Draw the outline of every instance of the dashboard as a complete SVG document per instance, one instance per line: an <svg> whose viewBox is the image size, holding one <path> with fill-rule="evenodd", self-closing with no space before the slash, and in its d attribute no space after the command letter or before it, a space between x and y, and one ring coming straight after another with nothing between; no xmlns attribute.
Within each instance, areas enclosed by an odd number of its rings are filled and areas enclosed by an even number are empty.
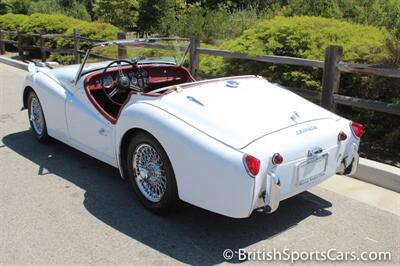
<svg viewBox="0 0 400 266"><path fill-rule="evenodd" d="M131 85L137 87L147 87L148 85L148 76L149 76L147 71L143 69L136 69L138 70L129 71L125 73L124 73L129 79ZM104 88L109 89L113 87L116 81L117 76L112 74L114 73L105 73L104 76L100 77L100 81L104 87ZM139 84L142 83L144 84Z"/></svg>
<svg viewBox="0 0 400 266"><path fill-rule="evenodd" d="M174 65L141 65L134 68L131 66L125 66L121 67L123 74L128 77L131 85L137 87L143 87L145 92L168 86L195 81L194 79L186 69L182 67ZM102 85L106 89L110 89L114 87L119 74L117 67L110 68L105 74L102 70L93 72L87 75L84 81L85 88L90 91L102 89Z"/></svg>

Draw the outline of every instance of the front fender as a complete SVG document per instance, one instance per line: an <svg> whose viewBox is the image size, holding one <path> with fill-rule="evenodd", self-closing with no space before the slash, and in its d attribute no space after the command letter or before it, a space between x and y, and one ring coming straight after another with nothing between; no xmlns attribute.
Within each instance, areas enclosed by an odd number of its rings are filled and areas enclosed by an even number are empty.
<svg viewBox="0 0 400 266"><path fill-rule="evenodd" d="M28 94L30 90L35 90L34 87L34 74L29 72L25 78L22 89L22 106L21 110L23 110L27 108L27 102Z"/></svg>
<svg viewBox="0 0 400 266"><path fill-rule="evenodd" d="M47 74L40 71L28 73L23 84L23 89L22 98L23 108L27 108L27 98L29 90L32 89L39 98L46 121L47 130L50 136L60 139L68 139L68 131L65 116L65 112L66 90L61 86L62 85Z"/></svg>
<svg viewBox="0 0 400 266"><path fill-rule="evenodd" d="M116 126L116 147L120 147L124 134L133 128L139 128L148 132L160 142L170 159L175 175L180 199L197 206L217 213L232 217L239 218L247 217L251 214L254 189L254 179L247 174L243 164L243 153L222 143L189 125L177 117L159 108L148 103L143 102L130 105L122 111Z"/></svg>

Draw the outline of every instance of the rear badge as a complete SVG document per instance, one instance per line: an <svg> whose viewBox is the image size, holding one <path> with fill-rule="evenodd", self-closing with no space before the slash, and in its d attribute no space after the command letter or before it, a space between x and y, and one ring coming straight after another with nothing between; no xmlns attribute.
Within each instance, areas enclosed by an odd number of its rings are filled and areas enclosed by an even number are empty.
<svg viewBox="0 0 400 266"><path fill-rule="evenodd" d="M296 131L297 135L305 133L310 131L318 129L316 128L318 127L314 125L312 126L298 130Z"/></svg>
<svg viewBox="0 0 400 266"><path fill-rule="evenodd" d="M239 86L239 82L238 82L234 80L228 80L226 83L226 85L227 87L236 88Z"/></svg>

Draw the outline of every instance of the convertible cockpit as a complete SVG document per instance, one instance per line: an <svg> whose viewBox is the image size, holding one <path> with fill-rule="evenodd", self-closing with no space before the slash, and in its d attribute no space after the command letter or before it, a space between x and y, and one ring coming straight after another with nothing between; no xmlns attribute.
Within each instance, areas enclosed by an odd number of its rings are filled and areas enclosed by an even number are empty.
<svg viewBox="0 0 400 266"><path fill-rule="evenodd" d="M162 92L157 94L151 92L161 88L195 81L189 72L183 67L171 64L133 64L126 60L117 60L110 63L104 68L87 74L84 80L84 87L88 97L92 103L101 114L112 123L115 123L121 109L133 94L140 92L145 95L157 96L161 96Z"/></svg>
<svg viewBox="0 0 400 266"><path fill-rule="evenodd" d="M188 39L176 38L153 38L148 39L121 40L97 43L88 49L74 81L76 86L78 81L83 80L83 86L87 96L95 108L108 120L112 123L115 123L122 108L129 100L132 95L139 94L156 97L161 96L166 92L162 88L195 81L191 75L183 66L187 54L189 53L190 47Z"/></svg>

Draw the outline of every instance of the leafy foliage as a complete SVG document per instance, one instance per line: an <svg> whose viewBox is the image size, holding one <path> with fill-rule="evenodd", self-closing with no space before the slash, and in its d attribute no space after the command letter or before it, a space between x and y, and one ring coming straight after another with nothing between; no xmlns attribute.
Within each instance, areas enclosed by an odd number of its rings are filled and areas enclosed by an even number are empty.
<svg viewBox="0 0 400 266"><path fill-rule="evenodd" d="M191 5L176 5L171 8L162 19L160 33L167 35L172 35L186 37L199 36L204 42L212 43L217 40L238 37L246 29L254 25L260 18L255 9L249 9L237 11L232 14L227 8L213 9L207 9L203 8L198 4L193 4Z"/></svg>
<svg viewBox="0 0 400 266"><path fill-rule="evenodd" d="M58 1L50 0L43 0L35 2L31 2L28 13L43 13L50 14L59 13L79 19L88 20L92 20L84 5L80 3L75 0L68 0L70 1L62 0L56 0Z"/></svg>
<svg viewBox="0 0 400 266"><path fill-rule="evenodd" d="M47 34L57 34L72 35L74 28L80 28L80 36L98 40L107 40L116 39L117 34L120 30L116 27L110 24L102 22L90 22L76 19L59 14L52 15L46 14L38 14L31 14L33 15L10 14L0 15L0 27L6 30L15 31L19 31L25 33L39 33L42 27ZM71 39L60 38L56 40L46 40L46 46L52 48L73 48L73 43ZM72 55L57 54L51 54L49 59L65 64L69 64L74 62L74 59ZM38 45L38 38L24 38L24 42L27 44L34 44ZM84 50L88 47L89 43L85 42L81 42L81 49Z"/></svg>
<svg viewBox="0 0 400 266"><path fill-rule="evenodd" d="M343 19L357 23L377 26L381 27L385 27L389 30L394 32L400 38L400 0L330 0L332 1L320 0L309 1L307 0L291 0L288 5L283 7L282 10L283 14L287 16L301 15L318 16Z"/></svg>
<svg viewBox="0 0 400 266"><path fill-rule="evenodd" d="M20 30L25 33L38 33L42 27L46 33L63 33L70 27L72 27L77 24L79 20L63 15L59 14L55 14L53 15L36 13L29 16L24 22L20 24Z"/></svg>
<svg viewBox="0 0 400 266"><path fill-rule="evenodd" d="M137 21L137 27L143 37L145 32L156 32L160 26L162 17L165 15L169 6L169 0L140 0L139 7L140 12Z"/></svg>
<svg viewBox="0 0 400 266"><path fill-rule="evenodd" d="M342 45L344 49L344 60L348 62L367 63L383 62L389 59L388 51L385 46L385 42L389 36L387 32L371 26L363 26L332 19L302 16L303 17L276 17L272 19L262 21L253 28L246 31L238 39L222 42L220 48L237 52L244 53L254 56L261 56L266 54L277 55L323 60L325 48L332 44ZM266 65L262 63L233 60L212 59L208 57L201 61L201 66L206 72L221 75L248 73L257 73L268 76L277 81L292 86L318 88L319 84L313 81L320 80L320 71L312 69L304 71L300 69L287 66Z"/></svg>
<svg viewBox="0 0 400 266"><path fill-rule="evenodd" d="M39 13L43 13L50 14L59 13L76 18L81 19L88 20L92 20L84 4L79 1L75 0L38 0L34 1L18 0L0 0L0 14L7 13L28 14Z"/></svg>
<svg viewBox="0 0 400 266"><path fill-rule="evenodd" d="M138 4L139 4L137 0L97 0L94 5L94 11L97 16L100 20L105 22L110 23L125 30L133 30L135 26L138 15Z"/></svg>
<svg viewBox="0 0 400 266"><path fill-rule="evenodd" d="M81 21L80 23L71 27L66 30L65 35L73 35L73 28L78 28L80 31L80 36L100 41L116 39L119 29L112 25L107 23L99 22L91 22ZM70 55L56 54L52 54L50 58L63 64L72 64L74 61L74 57ZM56 47L61 48L73 48L73 41L70 39L58 39ZM80 44L81 50L85 51L90 45L90 43L81 41Z"/></svg>
<svg viewBox="0 0 400 266"><path fill-rule="evenodd" d="M19 14L12 14L8 13L10 14L0 15L0 28L1 26L4 30L15 31L19 30L22 24L23 24L28 20L28 16Z"/></svg>

